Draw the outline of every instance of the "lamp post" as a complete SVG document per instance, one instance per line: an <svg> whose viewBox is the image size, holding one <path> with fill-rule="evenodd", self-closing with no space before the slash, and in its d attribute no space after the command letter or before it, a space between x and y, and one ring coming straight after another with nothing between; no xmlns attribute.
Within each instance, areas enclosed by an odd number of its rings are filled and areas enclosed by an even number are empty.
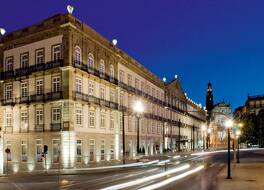
<svg viewBox="0 0 264 190"><path fill-rule="evenodd" d="M4 36L6 32L7 31L3 28L0 28L0 36Z"/></svg>
<svg viewBox="0 0 264 190"><path fill-rule="evenodd" d="M230 147L230 129L233 125L233 121L229 119L229 121L228 119L225 123L225 127L227 128L228 132L228 162L227 175L227 179L232 179L231 176L231 162Z"/></svg>
<svg viewBox="0 0 264 190"><path fill-rule="evenodd" d="M138 101L135 102L133 109L136 114L137 120L137 153L138 155L140 151L139 150L139 124L140 114L142 114L144 110L144 108L142 102L138 100Z"/></svg>
<svg viewBox="0 0 264 190"><path fill-rule="evenodd" d="M238 145L237 143L237 163L240 163L239 153L240 145L240 137L241 133L240 129L236 131L237 141Z"/></svg>
<svg viewBox="0 0 264 190"><path fill-rule="evenodd" d="M205 149L205 134L206 126L204 125L202 125L202 129L201 127L202 131L203 141L203 149Z"/></svg>

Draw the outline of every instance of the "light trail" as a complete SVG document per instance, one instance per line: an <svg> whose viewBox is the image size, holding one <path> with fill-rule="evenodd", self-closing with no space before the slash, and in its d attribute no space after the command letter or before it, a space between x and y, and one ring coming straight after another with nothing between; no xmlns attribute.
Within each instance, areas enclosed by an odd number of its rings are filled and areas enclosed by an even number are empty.
<svg viewBox="0 0 264 190"><path fill-rule="evenodd" d="M195 168L195 169L187 171L187 172L181 174L162 181L163 182L156 183L152 185L144 187L145 188L138 189L141 190L148 190L161 189L162 187L167 185L171 183L181 179L188 176L201 170L205 168L204 167L203 165L201 166Z"/></svg>
<svg viewBox="0 0 264 190"><path fill-rule="evenodd" d="M120 189L129 187L141 184L142 183L149 182L149 181L157 179L168 175L182 171L187 169L191 167L190 166L189 164L186 164L182 166L165 172L147 177L124 183L112 186L101 189L102 190L118 190Z"/></svg>

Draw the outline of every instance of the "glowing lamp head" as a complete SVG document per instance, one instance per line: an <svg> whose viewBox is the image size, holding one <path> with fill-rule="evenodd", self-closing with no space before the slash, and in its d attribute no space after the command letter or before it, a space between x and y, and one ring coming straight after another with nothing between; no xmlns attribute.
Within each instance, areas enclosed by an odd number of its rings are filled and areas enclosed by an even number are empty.
<svg viewBox="0 0 264 190"><path fill-rule="evenodd" d="M203 124L201 128L203 132L204 131L206 130L206 126L204 125Z"/></svg>
<svg viewBox="0 0 264 190"><path fill-rule="evenodd" d="M68 5L67 8L68 13L71 14L73 13L74 9L74 7L70 5Z"/></svg>
<svg viewBox="0 0 264 190"><path fill-rule="evenodd" d="M140 114L144 112L144 107L141 101L136 101L134 106L133 109L136 113Z"/></svg>
<svg viewBox="0 0 264 190"><path fill-rule="evenodd" d="M225 124L226 129L227 128L231 128L233 125L233 121L230 119L226 121Z"/></svg>
<svg viewBox="0 0 264 190"><path fill-rule="evenodd" d="M163 82L166 82L166 77L163 77L162 81L163 79Z"/></svg>
<svg viewBox="0 0 264 190"><path fill-rule="evenodd" d="M6 31L4 28L0 28L0 33L2 36L5 35Z"/></svg>
<svg viewBox="0 0 264 190"><path fill-rule="evenodd" d="M211 134L212 130L211 128L207 128L209 129L207 130L208 134Z"/></svg>
<svg viewBox="0 0 264 190"><path fill-rule="evenodd" d="M118 41L116 40L118 39L113 39L112 42L113 45L116 46Z"/></svg>

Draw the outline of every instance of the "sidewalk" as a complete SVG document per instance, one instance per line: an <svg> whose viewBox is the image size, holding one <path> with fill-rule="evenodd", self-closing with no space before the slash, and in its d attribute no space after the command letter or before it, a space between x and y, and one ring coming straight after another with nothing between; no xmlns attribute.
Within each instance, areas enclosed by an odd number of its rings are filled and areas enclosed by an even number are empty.
<svg viewBox="0 0 264 190"><path fill-rule="evenodd" d="M258 190L263 190L264 188L264 162L259 160L247 159L248 160L242 159L240 164L233 164L232 169L232 179L226 179L226 168L222 170L219 174L217 178L218 190L247 190L251 189Z"/></svg>

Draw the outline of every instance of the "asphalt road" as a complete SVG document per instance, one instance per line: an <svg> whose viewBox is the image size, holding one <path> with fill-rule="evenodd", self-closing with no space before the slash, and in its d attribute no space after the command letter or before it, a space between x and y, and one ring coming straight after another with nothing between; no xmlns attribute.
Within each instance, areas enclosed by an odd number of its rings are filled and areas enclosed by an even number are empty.
<svg viewBox="0 0 264 190"><path fill-rule="evenodd" d="M72 190L84 190L107 189L111 190L116 189L138 189L147 190L151 189L188 190L188 189L195 190L217 190L216 177L218 174L226 165L226 152L215 152L215 153L196 155L188 155L173 159L169 157L170 161L166 164L167 169L165 174L165 167L164 163L150 165L130 168L116 169L108 169L101 171L82 171L82 173L77 172L73 174L62 175L52 174L47 175L43 174L20 175L15 175L7 177L0 177L0 190L55 190L59 189ZM264 159L259 152L264 150L249 151L244 151L240 153L241 157L245 158ZM198 169L204 165L204 169Z"/></svg>

